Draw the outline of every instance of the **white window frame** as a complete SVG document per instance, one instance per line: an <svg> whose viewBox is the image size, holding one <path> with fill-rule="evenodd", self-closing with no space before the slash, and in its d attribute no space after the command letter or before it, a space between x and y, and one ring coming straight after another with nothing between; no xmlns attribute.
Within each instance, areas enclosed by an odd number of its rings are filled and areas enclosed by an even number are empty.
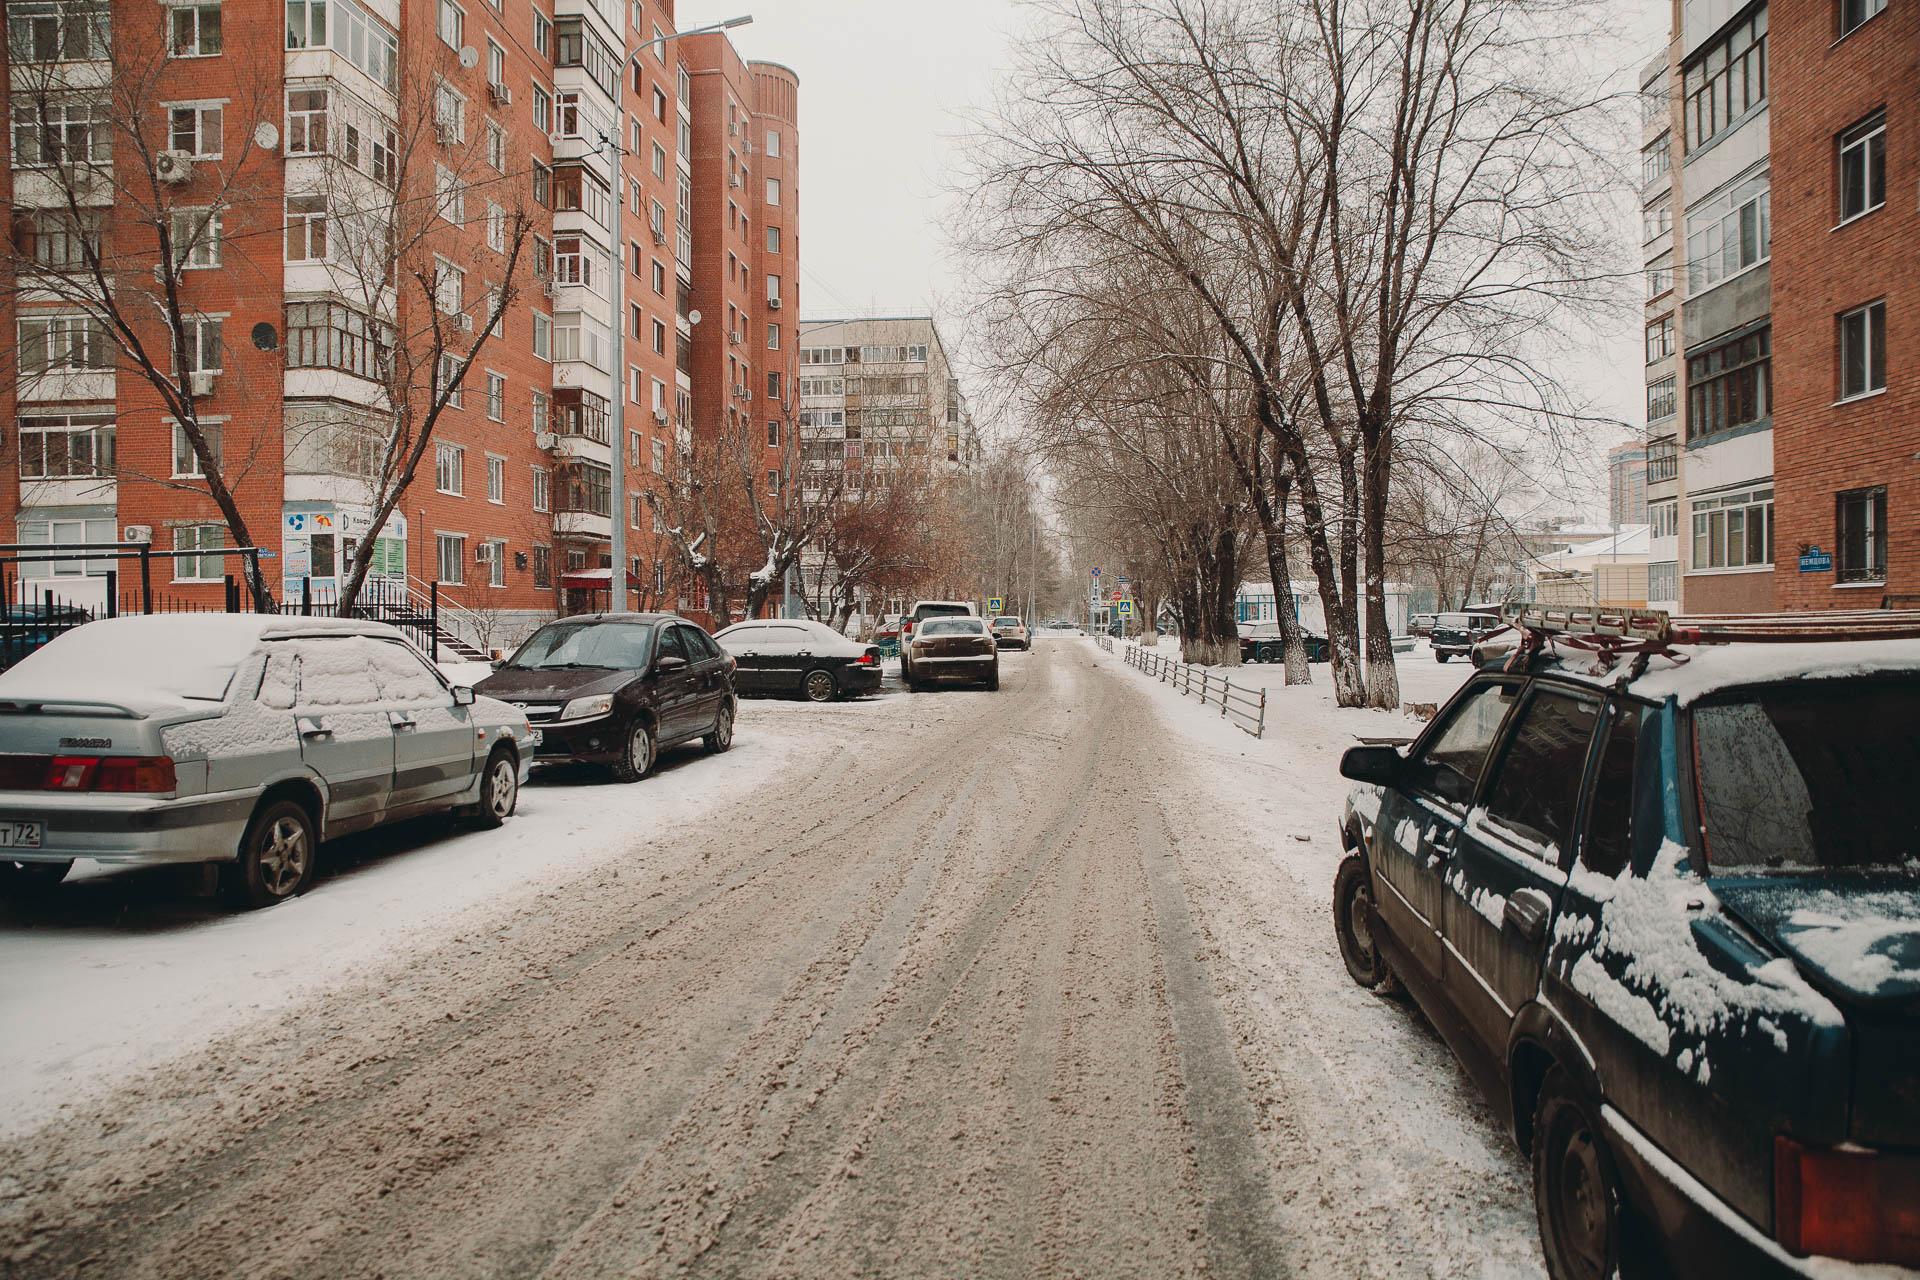
<svg viewBox="0 0 1920 1280"><path fill-rule="evenodd" d="M490 420L505 422L505 403L507 391L507 380L505 376L493 370L486 370L486 415Z"/></svg>
<svg viewBox="0 0 1920 1280"><path fill-rule="evenodd" d="M1886 205L1886 114L1882 110L1842 131L1838 136L1838 161L1837 174L1838 192L1841 204L1839 225L1844 225L1877 211ZM1846 212L1849 152L1860 152L1862 199L1861 207L1851 213ZM1878 200L1873 197L1871 163L1876 150L1880 161Z"/></svg>
<svg viewBox="0 0 1920 1280"><path fill-rule="evenodd" d="M531 466L531 496L532 510L541 513L551 512L551 473L549 469L541 466Z"/></svg>
<svg viewBox="0 0 1920 1280"><path fill-rule="evenodd" d="M204 479L206 474L201 468L198 457L190 446L185 430L176 420L168 419L172 436L171 479ZM223 458L224 417L200 417L198 423L218 464Z"/></svg>
<svg viewBox="0 0 1920 1280"><path fill-rule="evenodd" d="M464 45L465 9L453 0L438 0L436 19L436 31L442 41L457 52Z"/></svg>
<svg viewBox="0 0 1920 1280"><path fill-rule="evenodd" d="M506 469L507 460L505 456L492 453L485 454L487 474L487 502L497 505L504 505L506 500L505 495Z"/></svg>
<svg viewBox="0 0 1920 1280"><path fill-rule="evenodd" d="M198 160L217 160L223 158L224 146L224 109L227 99L215 100L177 101L164 104L167 122L167 138L169 149L180 149L174 146L179 134L175 118L177 113L192 113L192 145L186 149L192 158ZM209 151L206 146L209 116L215 123L221 138L218 147Z"/></svg>
<svg viewBox="0 0 1920 1280"><path fill-rule="evenodd" d="M207 521L175 526L173 530L173 549L177 551L194 550L199 555L174 557L172 580L177 583L199 583L224 581L224 555L208 555L208 551L222 551L227 545L227 527L222 524ZM214 567L210 573L206 566L210 559ZM190 541L183 541L183 535L191 535ZM211 547L205 540L211 537Z"/></svg>
<svg viewBox="0 0 1920 1280"><path fill-rule="evenodd" d="M1886 300L1882 298L1848 310L1838 315L1836 335L1836 370L1839 395L1835 403L1844 403L1883 394L1887 388L1887 337ZM1861 336L1867 343L1864 370L1865 383L1856 388L1848 388L1849 321L1862 320ZM1876 350L1879 356L1879 382L1875 384L1873 367Z"/></svg>
<svg viewBox="0 0 1920 1280"><path fill-rule="evenodd" d="M222 218L218 210L210 208L175 208L169 212L176 265L180 271L217 269L221 266Z"/></svg>
<svg viewBox="0 0 1920 1280"><path fill-rule="evenodd" d="M435 531L436 579L444 585L464 585L466 548L468 539L466 534ZM453 572L450 576L444 572L451 565ZM449 549L453 552L449 558Z"/></svg>
<svg viewBox="0 0 1920 1280"><path fill-rule="evenodd" d="M435 492L451 496L464 496L464 447L450 442L437 442L435 448Z"/></svg>
<svg viewBox="0 0 1920 1280"><path fill-rule="evenodd" d="M219 56L224 50L224 16L220 0L198 0L197 3L167 4L167 50L169 59L183 60ZM205 19L208 10L220 16L214 27L215 37L214 48L205 47L207 35ZM183 25L191 26L191 48L184 48L180 39ZM190 22L183 24L182 20L190 15Z"/></svg>

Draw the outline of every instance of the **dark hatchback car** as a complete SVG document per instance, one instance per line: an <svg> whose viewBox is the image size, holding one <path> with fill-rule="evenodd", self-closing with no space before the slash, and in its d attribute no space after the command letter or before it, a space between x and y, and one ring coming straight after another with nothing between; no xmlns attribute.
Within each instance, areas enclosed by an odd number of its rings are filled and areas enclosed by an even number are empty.
<svg viewBox="0 0 1920 1280"><path fill-rule="evenodd" d="M1432 651L1437 661L1444 663L1453 657L1469 655L1475 643L1504 627L1501 620L1496 614L1473 611L1438 614L1429 634Z"/></svg>
<svg viewBox="0 0 1920 1280"><path fill-rule="evenodd" d="M1532 1166L1543 1249L1553 1277L1855 1275L1845 1263L1920 1265L1920 811L1911 794L1920 766L1920 641L1684 644L1662 656L1601 660L1547 640L1522 670L1475 674L1409 748L1353 747L1341 771L1358 782L1341 821L1346 848L1333 893L1336 934L1351 975L1381 991L1404 985L1511 1125Z"/></svg>
<svg viewBox="0 0 1920 1280"><path fill-rule="evenodd" d="M736 684L740 695L800 695L815 703L878 692L883 676L878 647L851 641L824 623L802 619L747 620L720 631L714 638L736 661Z"/></svg>
<svg viewBox="0 0 1920 1280"><path fill-rule="evenodd" d="M475 685L476 691L519 707L543 735L535 764L577 762L609 765L617 781L630 782L646 776L663 750L699 738L712 753L731 747L736 711L734 663L701 628L672 614L596 614L559 619L542 627L490 676Z"/></svg>
<svg viewBox="0 0 1920 1280"><path fill-rule="evenodd" d="M1242 663L1279 663L1285 660L1284 646L1277 621L1241 625L1239 639ZM1316 663L1326 661L1328 640L1324 637L1310 632L1302 632L1308 662Z"/></svg>

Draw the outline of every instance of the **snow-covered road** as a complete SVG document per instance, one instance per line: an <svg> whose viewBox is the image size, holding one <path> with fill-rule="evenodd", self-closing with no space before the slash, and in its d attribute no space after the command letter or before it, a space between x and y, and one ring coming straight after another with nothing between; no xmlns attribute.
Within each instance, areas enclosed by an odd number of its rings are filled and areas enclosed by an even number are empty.
<svg viewBox="0 0 1920 1280"><path fill-rule="evenodd" d="M1328 923L1340 750L1355 732L1403 732L1401 717L1328 709L1325 688L1276 690L1269 739L1258 743L1077 638L1005 658L1003 691L898 694L849 705L748 704L733 754L686 755L643 784L537 783L505 832L435 840L427 829L354 844L303 900L250 917L222 916L164 876L102 876L66 886L46 920L0 919L0 1110L14 1133L0 1148L0 1274L359 1275L1498 1275L1539 1273L1523 1166L1438 1041L1406 1006L1362 993L1344 977ZM1425 662L1408 697L1432 701L1466 673Z"/></svg>

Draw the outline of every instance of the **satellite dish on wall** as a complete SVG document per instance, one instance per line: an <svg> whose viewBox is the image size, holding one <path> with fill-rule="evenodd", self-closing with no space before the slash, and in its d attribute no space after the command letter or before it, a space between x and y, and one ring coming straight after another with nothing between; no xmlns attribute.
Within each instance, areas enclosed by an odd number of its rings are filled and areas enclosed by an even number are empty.
<svg viewBox="0 0 1920 1280"><path fill-rule="evenodd" d="M458 57L461 67L471 69L478 65L479 56L475 48L471 46L463 46L459 51Z"/></svg>
<svg viewBox="0 0 1920 1280"><path fill-rule="evenodd" d="M693 310L688 313L688 320L690 325L698 325L701 321L701 313L697 310Z"/></svg>
<svg viewBox="0 0 1920 1280"><path fill-rule="evenodd" d="M279 131L274 123L266 121L262 121L255 126L253 133L254 143L263 150L269 151L273 150L278 146L280 138Z"/></svg>
<svg viewBox="0 0 1920 1280"><path fill-rule="evenodd" d="M279 344L276 329L270 322L261 322L252 327L251 336L254 345L261 351L272 351L277 349Z"/></svg>

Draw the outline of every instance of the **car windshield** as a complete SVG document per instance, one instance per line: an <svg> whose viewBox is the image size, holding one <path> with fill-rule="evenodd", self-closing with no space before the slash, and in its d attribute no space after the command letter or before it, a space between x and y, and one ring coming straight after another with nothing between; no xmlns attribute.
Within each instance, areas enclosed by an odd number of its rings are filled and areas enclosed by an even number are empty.
<svg viewBox="0 0 1920 1280"><path fill-rule="evenodd" d="M976 618L956 617L954 618L937 618L929 621L920 628L920 633L924 636L942 636L979 635L983 633L982 622Z"/></svg>
<svg viewBox="0 0 1920 1280"><path fill-rule="evenodd" d="M648 665L653 627L643 623L582 620L557 622L542 628L505 664L508 668L532 669L598 668L614 670L638 670Z"/></svg>
<svg viewBox="0 0 1920 1280"><path fill-rule="evenodd" d="M1693 717L1698 778L1709 865L1714 869L1798 870L1900 866L1920 857L1920 814L1908 790L1920 772L1920 736L1913 727L1920 716L1920 679L1894 681L1818 681L1758 690L1696 708Z"/></svg>

